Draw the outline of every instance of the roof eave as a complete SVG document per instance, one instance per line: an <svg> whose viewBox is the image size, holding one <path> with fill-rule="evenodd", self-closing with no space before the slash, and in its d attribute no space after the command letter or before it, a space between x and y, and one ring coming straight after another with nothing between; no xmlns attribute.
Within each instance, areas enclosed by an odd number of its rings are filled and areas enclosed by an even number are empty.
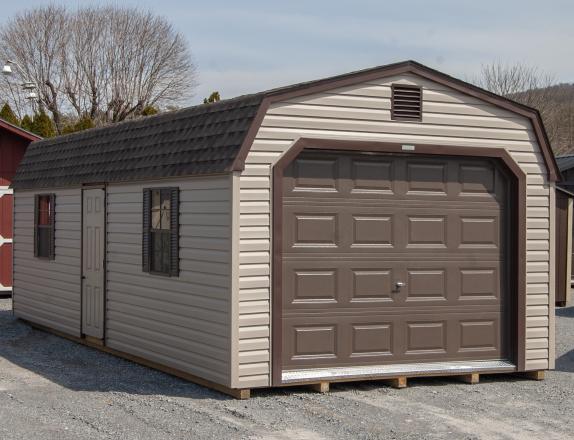
<svg viewBox="0 0 574 440"><path fill-rule="evenodd" d="M36 141L42 139L42 138L34 134L15 125L8 122L3 119L0 119L0 127L5 129L10 132L18 136L22 137L31 142Z"/></svg>

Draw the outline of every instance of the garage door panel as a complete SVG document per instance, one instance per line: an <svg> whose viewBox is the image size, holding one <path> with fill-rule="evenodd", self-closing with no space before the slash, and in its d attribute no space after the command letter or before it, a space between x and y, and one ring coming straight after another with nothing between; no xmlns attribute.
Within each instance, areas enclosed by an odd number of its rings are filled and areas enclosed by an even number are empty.
<svg viewBox="0 0 574 440"><path fill-rule="evenodd" d="M358 259L319 257L312 258L285 259L283 265L284 288L283 303L286 310L309 310L328 306L327 312L337 309L372 307L380 307L385 308L392 304L414 306L418 304L427 305L465 307L475 305L500 305L505 280L500 277L499 261L462 261L453 259L449 261L410 260L406 265L401 259L383 261L376 257ZM395 282L402 282L406 285L397 290Z"/></svg>
<svg viewBox="0 0 574 440"><path fill-rule="evenodd" d="M499 248L500 238L500 232L499 217L492 215L472 215L466 214L459 217L460 227L460 231L459 248L479 247L482 248L488 247L494 249Z"/></svg>
<svg viewBox="0 0 574 440"><path fill-rule="evenodd" d="M335 247L339 246L338 238L340 218L338 213L322 213L310 213L304 214L298 213L294 213L292 221L293 229L291 239L291 247L327 247L325 246Z"/></svg>
<svg viewBox="0 0 574 440"><path fill-rule="evenodd" d="M464 163L459 166L458 182L461 186L461 193L471 195L477 194L482 195L495 193L495 172L493 167L491 164L471 163L464 164Z"/></svg>
<svg viewBox="0 0 574 440"><path fill-rule="evenodd" d="M303 302L307 303L312 301L321 303L330 302L335 302L339 301L339 296L338 292L340 284L337 269L317 269L313 270L307 269L300 269L292 272L293 280L293 284L291 288L293 293L292 303Z"/></svg>
<svg viewBox="0 0 574 440"><path fill-rule="evenodd" d="M405 355L420 354L447 354L447 323L444 319L438 320L430 320L426 317L423 319L409 321L406 323L407 335L406 348Z"/></svg>
<svg viewBox="0 0 574 440"><path fill-rule="evenodd" d="M490 267L486 264L480 265L476 264L475 267L471 267L468 263L463 266L458 268L459 277L455 280L460 284L455 284L454 291L459 293L459 299L465 302L490 300L499 301L501 291L504 287L500 277L499 264L491 264Z"/></svg>
<svg viewBox="0 0 574 440"><path fill-rule="evenodd" d="M447 220L446 216L440 215L431 215L407 214L408 238L407 247L421 247L441 249L446 249L447 243Z"/></svg>
<svg viewBox="0 0 574 440"><path fill-rule="evenodd" d="M508 313L508 283L505 241L509 183L506 174L495 161L487 159L393 155L363 155L358 153L304 152L285 170L282 205L282 299L283 369L399 363L499 359L507 358L506 325L502 326Z"/></svg>
<svg viewBox="0 0 574 440"><path fill-rule="evenodd" d="M452 255L457 253L490 254L494 256L499 255L501 239L504 230L501 226L501 215L490 206L484 206L480 209L442 208L436 204L429 206L398 207L393 205L379 207L347 204L335 204L322 205L314 201L294 204L284 204L283 210L284 222L284 254L295 253L332 252L336 254L343 252L363 252L384 251L386 257L394 252L417 251Z"/></svg>
<svg viewBox="0 0 574 440"><path fill-rule="evenodd" d="M314 157L302 158L296 162L293 168L293 180L292 185L293 191L311 191L309 190L323 191L338 192L340 183L340 171L339 173L340 164L335 157Z"/></svg>
<svg viewBox="0 0 574 440"><path fill-rule="evenodd" d="M349 300L350 303L358 303L362 304L375 301L380 302L393 302L394 282L393 268L350 268L350 275L352 279Z"/></svg>
<svg viewBox="0 0 574 440"><path fill-rule="evenodd" d="M394 220L393 215L386 215L383 213L378 215L374 214L361 214L355 215L351 214L352 228L353 233L351 246L369 246L373 245L391 247L393 246L393 226Z"/></svg>
<svg viewBox="0 0 574 440"><path fill-rule="evenodd" d="M312 320L307 317L283 318L284 337L285 341L283 363L284 369L329 367L333 365L342 366L378 365L398 363L450 361L476 359L501 359L500 334L500 312L468 314L463 313L448 315L428 312L408 315L340 316L326 317L322 315L313 316Z"/></svg>
<svg viewBox="0 0 574 440"><path fill-rule="evenodd" d="M397 355L396 349L397 345L395 327L400 320L396 317L364 317L340 316L336 317L314 316L312 326L305 317L284 318L285 340L283 363L286 368L295 367L324 367L332 365L365 365L387 363ZM306 341L306 330L311 337Z"/></svg>
<svg viewBox="0 0 574 440"><path fill-rule="evenodd" d="M329 308L363 307L367 304L393 301L394 280L397 276L394 272L393 266L379 261L366 260L354 262L351 266L348 261L333 259L328 260L324 259L312 260L306 260L285 261L283 268L285 286L283 299L284 305L287 309L297 309L301 310L324 307L325 302L329 302Z"/></svg>
<svg viewBox="0 0 574 440"><path fill-rule="evenodd" d="M408 160L406 173L407 191L406 195L416 195L421 192L425 195L430 192L441 195L447 196L448 188L447 179L448 181L448 164L445 162Z"/></svg>
<svg viewBox="0 0 574 440"><path fill-rule="evenodd" d="M308 153L296 160L292 166L285 170L283 182L285 195L294 197L312 194L326 198L347 198L352 195L355 199L374 198L382 200L440 200L474 202L504 202L507 191L507 180L505 176L491 160L469 159L456 160L427 157L423 159L404 156L382 156L328 154L329 153Z"/></svg>
<svg viewBox="0 0 574 440"><path fill-rule="evenodd" d="M407 270L405 291L406 289L406 301L431 301L448 302L447 287L447 271L443 268L421 268L419 269L411 268Z"/></svg>
<svg viewBox="0 0 574 440"><path fill-rule="evenodd" d="M393 323L384 321L376 322L354 323L350 324L351 338L351 350L350 357L359 358L378 356L388 356L393 354Z"/></svg>
<svg viewBox="0 0 574 440"><path fill-rule="evenodd" d="M332 359L338 356L338 350L336 346L337 340L337 324L327 324L323 325L294 325L291 330L293 334L292 360L303 359Z"/></svg>
<svg viewBox="0 0 574 440"><path fill-rule="evenodd" d="M392 195L395 191L394 185L395 179L394 162L390 160L376 160L364 158L365 159L355 159L351 161L350 178L350 182L347 183L348 187L347 189L352 193L360 194L365 192L374 194L379 194L387 196Z"/></svg>
<svg viewBox="0 0 574 440"><path fill-rule="evenodd" d="M459 352L490 352L498 350L499 332L499 319L478 319L463 320L459 321L460 344L458 348Z"/></svg>

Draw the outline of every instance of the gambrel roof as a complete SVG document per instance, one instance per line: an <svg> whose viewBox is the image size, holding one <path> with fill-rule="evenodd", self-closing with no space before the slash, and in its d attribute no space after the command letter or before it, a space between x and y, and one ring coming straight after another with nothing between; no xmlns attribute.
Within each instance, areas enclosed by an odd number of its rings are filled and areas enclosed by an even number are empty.
<svg viewBox="0 0 574 440"><path fill-rule="evenodd" d="M413 61L407 61L359 71L337 76L275 89L209 104L204 104L180 110L35 142L30 145L13 181L13 188L44 188L96 183L142 180L168 177L222 173L243 169L245 159L269 105L277 100L321 92L330 89L348 86L373 79L411 73L439 83L530 119L548 170L549 180L559 180L560 174L539 114L536 110L489 92Z"/></svg>

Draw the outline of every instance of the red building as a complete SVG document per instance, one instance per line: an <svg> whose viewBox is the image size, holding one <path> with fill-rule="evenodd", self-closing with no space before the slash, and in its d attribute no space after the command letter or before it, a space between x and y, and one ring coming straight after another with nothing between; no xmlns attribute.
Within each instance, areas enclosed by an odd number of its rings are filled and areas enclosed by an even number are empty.
<svg viewBox="0 0 574 440"><path fill-rule="evenodd" d="M33 141L39 139L39 137L7 122L0 118L0 294L9 293L12 288L12 234L13 229L12 224L13 202L12 191L9 187L18 165L21 160L28 145Z"/></svg>

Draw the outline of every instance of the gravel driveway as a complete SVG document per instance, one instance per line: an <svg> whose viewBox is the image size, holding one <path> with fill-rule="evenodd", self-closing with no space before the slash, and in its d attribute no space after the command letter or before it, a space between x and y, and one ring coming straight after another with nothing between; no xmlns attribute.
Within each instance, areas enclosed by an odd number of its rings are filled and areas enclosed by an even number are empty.
<svg viewBox="0 0 574 440"><path fill-rule="evenodd" d="M482 376L480 385L467 385L451 379L426 379L410 380L408 389L396 390L375 382L333 385L329 394L321 395L304 388L254 391L249 401L238 401L193 384L36 330L12 317L10 299L0 299L0 439L75 439L147 439L284 439L313 440L337 438L344 439L479 439L552 439L573 438L574 427L574 307L557 310L557 371L549 372L545 381L537 382L505 376Z"/></svg>

